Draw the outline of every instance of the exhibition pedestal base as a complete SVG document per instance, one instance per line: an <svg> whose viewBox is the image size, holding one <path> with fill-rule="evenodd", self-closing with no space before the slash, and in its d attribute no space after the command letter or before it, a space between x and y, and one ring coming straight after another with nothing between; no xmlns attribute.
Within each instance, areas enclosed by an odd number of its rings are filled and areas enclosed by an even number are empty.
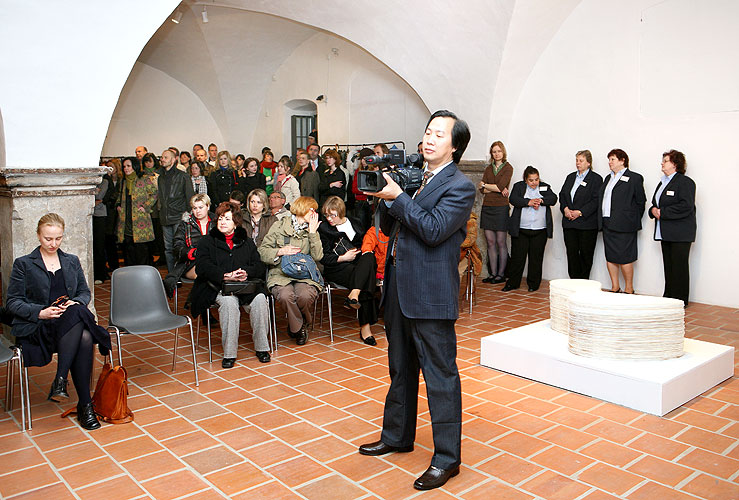
<svg viewBox="0 0 739 500"><path fill-rule="evenodd" d="M681 357L662 361L635 361L591 358L574 355L568 351L568 337L550 329L550 319L485 337L481 341L481 364L485 366L651 414L662 416L732 376L734 371L734 347L685 338L684 353Z"/></svg>

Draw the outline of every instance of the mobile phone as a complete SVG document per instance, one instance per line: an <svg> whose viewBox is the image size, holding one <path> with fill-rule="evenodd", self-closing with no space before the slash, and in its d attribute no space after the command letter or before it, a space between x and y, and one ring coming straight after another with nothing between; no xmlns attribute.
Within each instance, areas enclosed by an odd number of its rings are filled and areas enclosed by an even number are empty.
<svg viewBox="0 0 739 500"><path fill-rule="evenodd" d="M66 295L65 295L58 297L51 305L51 307L59 307L66 302L70 298Z"/></svg>

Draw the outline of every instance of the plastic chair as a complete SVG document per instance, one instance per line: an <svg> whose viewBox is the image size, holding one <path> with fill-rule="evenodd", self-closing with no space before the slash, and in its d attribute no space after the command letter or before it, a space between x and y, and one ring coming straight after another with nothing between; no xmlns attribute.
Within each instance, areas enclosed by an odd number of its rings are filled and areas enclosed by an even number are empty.
<svg viewBox="0 0 739 500"><path fill-rule="evenodd" d="M176 370L176 353L178 338L177 329L187 325L190 331L195 385L199 384L193 327L190 317L173 314L170 309L160 274L154 267L141 265L116 269L111 276L111 286L109 328L116 332L119 363L122 363L121 332L139 335L174 330L173 362L172 370Z"/></svg>
<svg viewBox="0 0 739 500"><path fill-rule="evenodd" d="M174 291L173 296L174 314L178 314L178 289L184 284L193 284L195 280L191 280L186 278L180 278L177 282Z"/></svg>
<svg viewBox="0 0 739 500"><path fill-rule="evenodd" d="M332 290L344 290L348 291L349 289L338 284L326 281L323 292L321 292L321 315L320 326L322 329L323 319L323 306L324 296L326 297L328 306L328 314L330 333L330 342L333 343L333 320L332 315L333 311L331 297L332 299ZM314 329L317 301L314 304L314 315L313 329Z"/></svg>
<svg viewBox="0 0 739 500"><path fill-rule="evenodd" d="M7 363L6 392L5 405L6 411L12 410L14 379L14 368L17 363L19 370L19 380L20 390L22 430L25 432L32 429L29 386L28 369L23 364L22 354L20 348L16 346L7 347L0 342L0 363ZM26 428L26 421L29 423Z"/></svg>

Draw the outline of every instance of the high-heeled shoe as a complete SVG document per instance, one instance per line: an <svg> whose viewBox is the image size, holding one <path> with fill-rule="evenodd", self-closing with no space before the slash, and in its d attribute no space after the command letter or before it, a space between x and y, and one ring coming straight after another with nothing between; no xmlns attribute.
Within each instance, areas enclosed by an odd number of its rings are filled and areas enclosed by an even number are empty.
<svg viewBox="0 0 739 500"><path fill-rule="evenodd" d="M372 346L376 346L377 344L376 340L373 335L371 335L367 337L363 337L361 331L359 334L361 340L366 344Z"/></svg>
<svg viewBox="0 0 739 500"><path fill-rule="evenodd" d="M96 416L94 410L92 402L82 405L77 404L77 418L81 426L86 430L94 430L102 427Z"/></svg>
<svg viewBox="0 0 739 500"><path fill-rule="evenodd" d="M56 377L53 382L47 399L58 403L64 400L69 399L69 395L67 391L67 380L62 377Z"/></svg>
<svg viewBox="0 0 739 500"><path fill-rule="evenodd" d="M348 296L344 301L344 305L345 307L357 310L361 307L360 306L359 301L356 299L350 299Z"/></svg>

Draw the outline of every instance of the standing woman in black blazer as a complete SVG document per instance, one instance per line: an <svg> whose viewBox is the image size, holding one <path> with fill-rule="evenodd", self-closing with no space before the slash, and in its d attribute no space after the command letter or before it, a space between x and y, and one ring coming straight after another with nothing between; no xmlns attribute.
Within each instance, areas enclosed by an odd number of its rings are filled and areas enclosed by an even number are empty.
<svg viewBox="0 0 739 500"><path fill-rule="evenodd" d="M545 247L548 239L553 237L553 224L551 212L551 208L557 201L557 196L548 184L540 182L538 169L528 165L524 171L524 181L517 182L510 191L509 198L510 204L514 207L509 222L509 233L512 238L511 261L509 267L508 281L501 291L507 291L519 288L527 256L528 260L527 285L530 292L538 290L542 276L542 266Z"/></svg>
<svg viewBox="0 0 739 500"><path fill-rule="evenodd" d="M40 245L29 254L15 259L7 291L7 308L14 316L11 333L21 347L24 363L28 366L44 366L52 360L53 353L57 353L57 368L48 399L59 403L69 398L67 390L67 374L71 371L73 382L78 396L77 417L82 427L88 431L101 427L93 408L89 386L92 370L94 344L99 344L101 353L107 354L111 346L110 337L106 330L96 324L94 317L87 307L91 294L78 257L64 252L60 248L64 234L65 224L62 217L53 212L42 216L37 225L37 235Z"/></svg>
<svg viewBox="0 0 739 500"><path fill-rule="evenodd" d="M684 153L674 150L663 153L661 170L663 174L660 184L655 191L649 213L650 218L656 219L654 239L661 242L665 280L664 297L681 299L687 307L689 295L689 255L691 244L695 240L696 230L695 182L685 175L686 161Z"/></svg>
<svg viewBox="0 0 739 500"><path fill-rule="evenodd" d="M592 154L588 149L576 152L576 171L568 175L559 194L560 208L563 215L562 224L568 263L568 274L571 279L589 279L598 233L598 195L602 182L602 176L592 171Z"/></svg>
<svg viewBox="0 0 739 500"><path fill-rule="evenodd" d="M624 293L634 294L633 279L633 262L638 259L637 234L642 227L641 221L645 208L646 198L643 186L643 177L629 169L629 158L625 151L613 148L608 154L609 167L612 172L605 178L599 193L599 226L603 231L603 239L608 270L612 283L611 292L620 292L619 268L624 277L625 282Z"/></svg>

